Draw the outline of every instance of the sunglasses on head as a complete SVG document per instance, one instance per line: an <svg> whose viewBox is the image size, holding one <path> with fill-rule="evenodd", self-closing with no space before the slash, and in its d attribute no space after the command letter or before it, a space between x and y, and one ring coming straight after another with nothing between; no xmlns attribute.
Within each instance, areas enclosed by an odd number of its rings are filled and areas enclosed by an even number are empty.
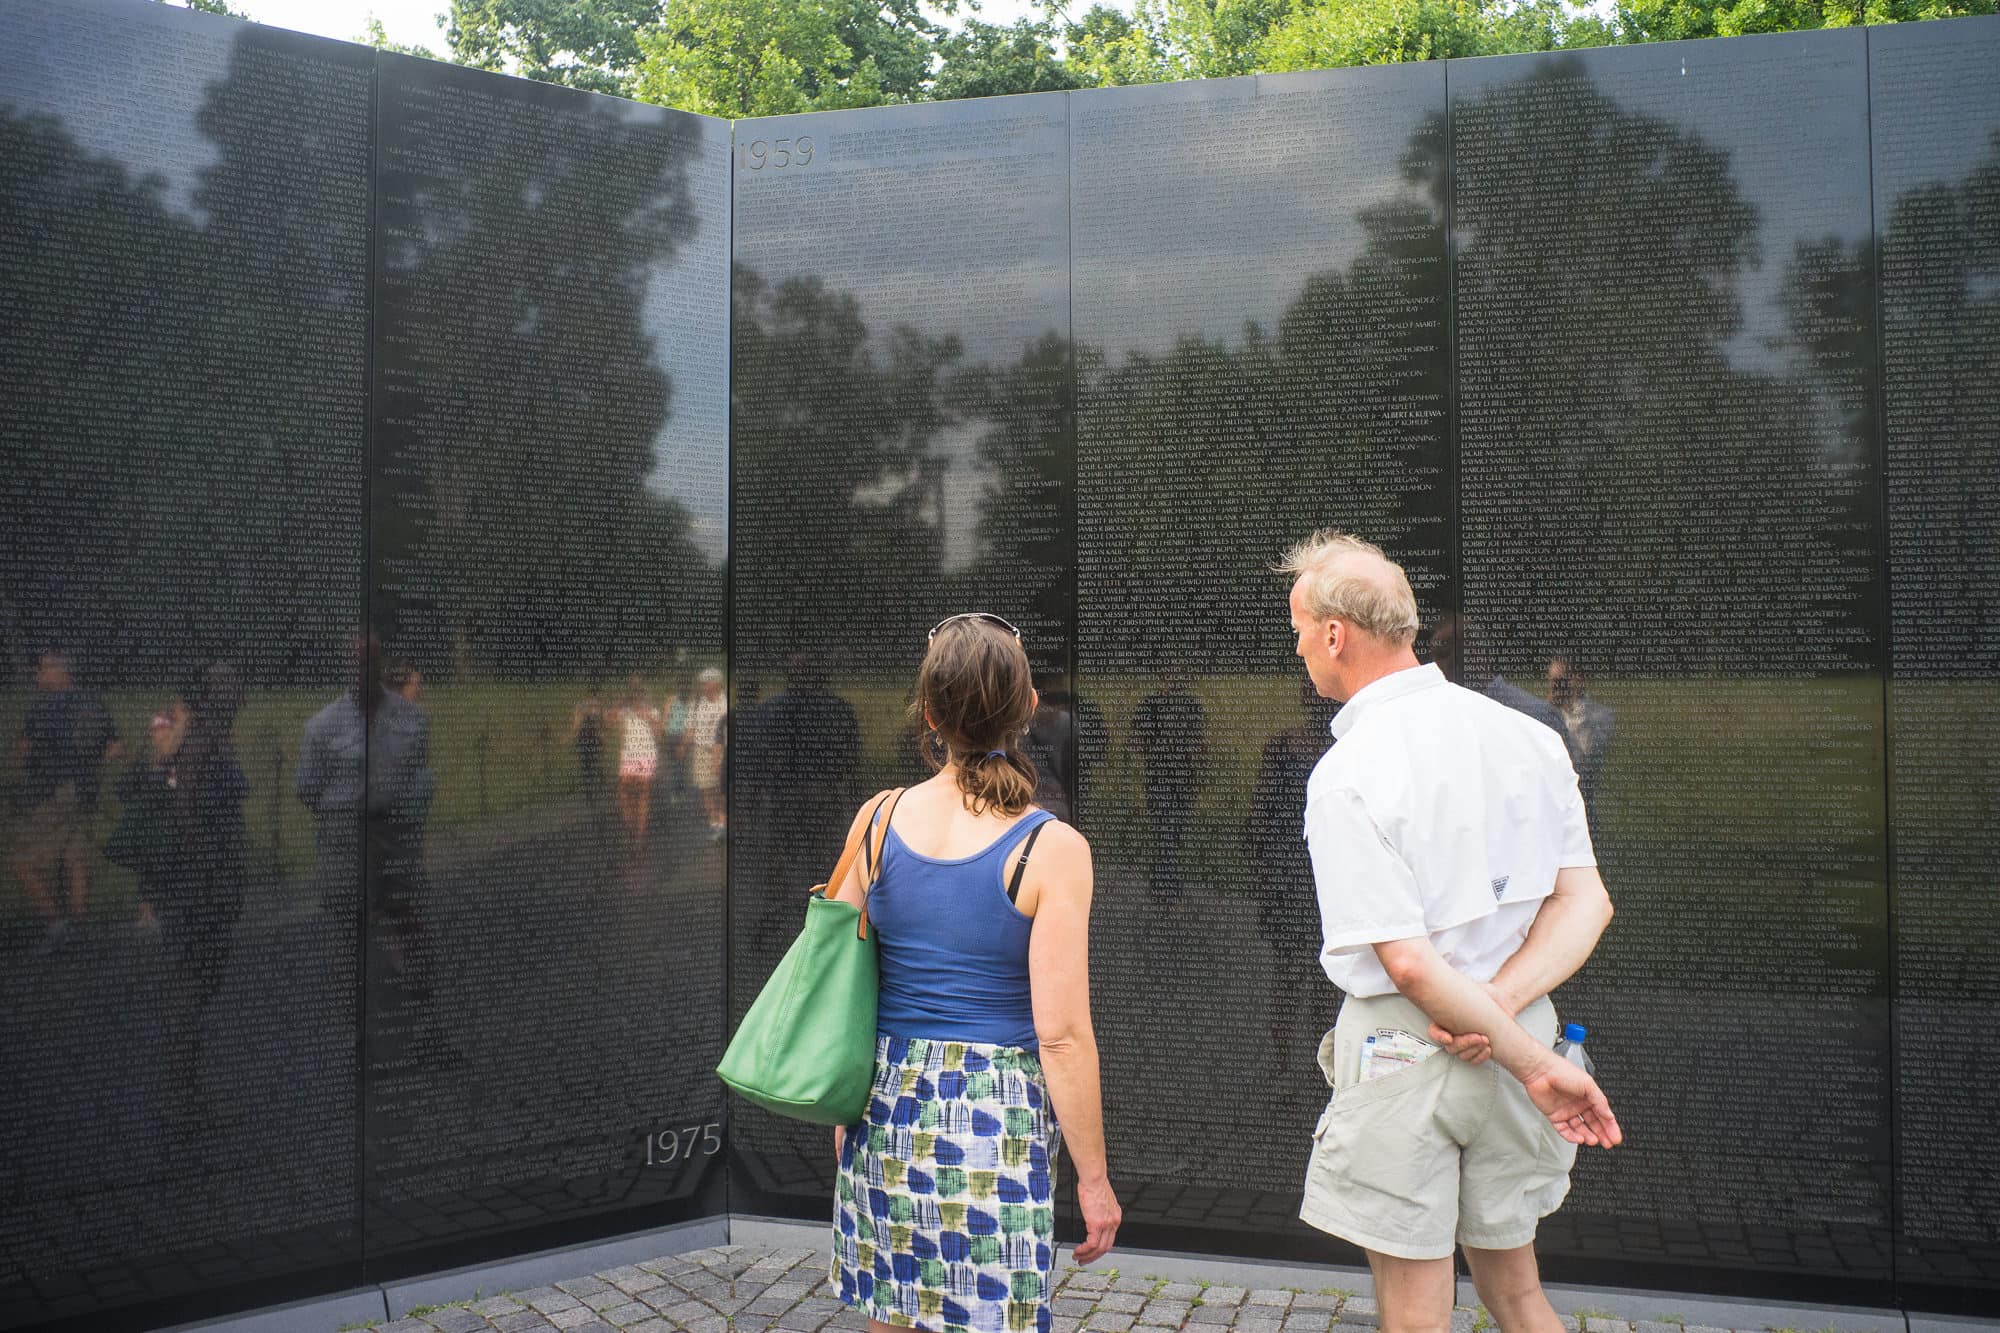
<svg viewBox="0 0 2000 1333"><path fill-rule="evenodd" d="M932 627L926 641L934 640L937 634L947 626L959 620L975 620L993 624L1007 631L1018 642L1022 637L1019 629L1004 618L996 614L982 611L956 614L945 618Z"/></svg>

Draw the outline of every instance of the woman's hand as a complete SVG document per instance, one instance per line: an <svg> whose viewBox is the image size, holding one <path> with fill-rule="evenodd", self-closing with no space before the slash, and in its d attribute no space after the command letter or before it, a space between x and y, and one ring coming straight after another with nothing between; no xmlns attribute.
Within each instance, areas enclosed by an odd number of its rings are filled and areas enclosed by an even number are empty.
<svg viewBox="0 0 2000 1333"><path fill-rule="evenodd" d="M1122 1221L1122 1209L1106 1177L1092 1182L1079 1183L1078 1194L1087 1234L1086 1239L1075 1247L1072 1258L1079 1264L1091 1263L1109 1253L1115 1241L1116 1233Z"/></svg>
<svg viewBox="0 0 2000 1333"><path fill-rule="evenodd" d="M839 1169L843 1154L846 1130L845 1126L836 1126L834 1133L836 1170Z"/></svg>

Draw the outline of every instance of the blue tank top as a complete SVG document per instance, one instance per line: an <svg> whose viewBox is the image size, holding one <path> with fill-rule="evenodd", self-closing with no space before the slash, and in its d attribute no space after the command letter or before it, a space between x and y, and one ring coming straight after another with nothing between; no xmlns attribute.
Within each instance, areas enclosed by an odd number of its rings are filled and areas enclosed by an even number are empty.
<svg viewBox="0 0 2000 1333"><path fill-rule="evenodd" d="M881 1035L1011 1045L1038 1051L1027 959L1032 921L1008 899L1001 872L1011 851L1054 814L1039 809L1023 817L984 850L968 858L929 858L910 849L891 826L884 841L881 871L869 897L869 917L878 939L880 970L878 1029Z"/></svg>

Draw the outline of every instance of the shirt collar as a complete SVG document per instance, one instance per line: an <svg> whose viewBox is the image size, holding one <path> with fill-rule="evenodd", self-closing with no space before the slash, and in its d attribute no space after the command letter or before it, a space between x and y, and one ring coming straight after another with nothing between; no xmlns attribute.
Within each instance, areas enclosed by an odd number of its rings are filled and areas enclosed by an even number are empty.
<svg viewBox="0 0 2000 1333"><path fill-rule="evenodd" d="M1357 692L1336 714L1329 725L1336 741L1348 734L1365 711L1382 703L1446 683L1441 667L1434 663L1400 670L1378 679Z"/></svg>

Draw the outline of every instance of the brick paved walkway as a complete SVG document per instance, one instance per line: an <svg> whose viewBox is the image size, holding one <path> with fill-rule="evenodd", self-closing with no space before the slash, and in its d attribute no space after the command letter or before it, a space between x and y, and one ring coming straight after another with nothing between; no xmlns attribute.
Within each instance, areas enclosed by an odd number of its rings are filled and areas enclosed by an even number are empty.
<svg viewBox="0 0 2000 1333"><path fill-rule="evenodd" d="M866 1328L866 1318L835 1300L826 1280L827 1251L728 1246L640 1263L546 1286L423 1311L393 1322L342 1326L381 1333L501 1333L558 1329L576 1333L845 1333ZM1373 1333L1377 1321L1374 1301L1343 1290L1250 1289L1189 1281L1174 1282L1107 1266L1107 1270L1062 1269L1054 1305L1054 1333ZM1576 1317L1563 1318L1571 1333L1725 1333L1696 1326L1588 1317L1582 1330ZM1480 1333L1492 1326L1482 1310L1460 1309L1452 1333Z"/></svg>

